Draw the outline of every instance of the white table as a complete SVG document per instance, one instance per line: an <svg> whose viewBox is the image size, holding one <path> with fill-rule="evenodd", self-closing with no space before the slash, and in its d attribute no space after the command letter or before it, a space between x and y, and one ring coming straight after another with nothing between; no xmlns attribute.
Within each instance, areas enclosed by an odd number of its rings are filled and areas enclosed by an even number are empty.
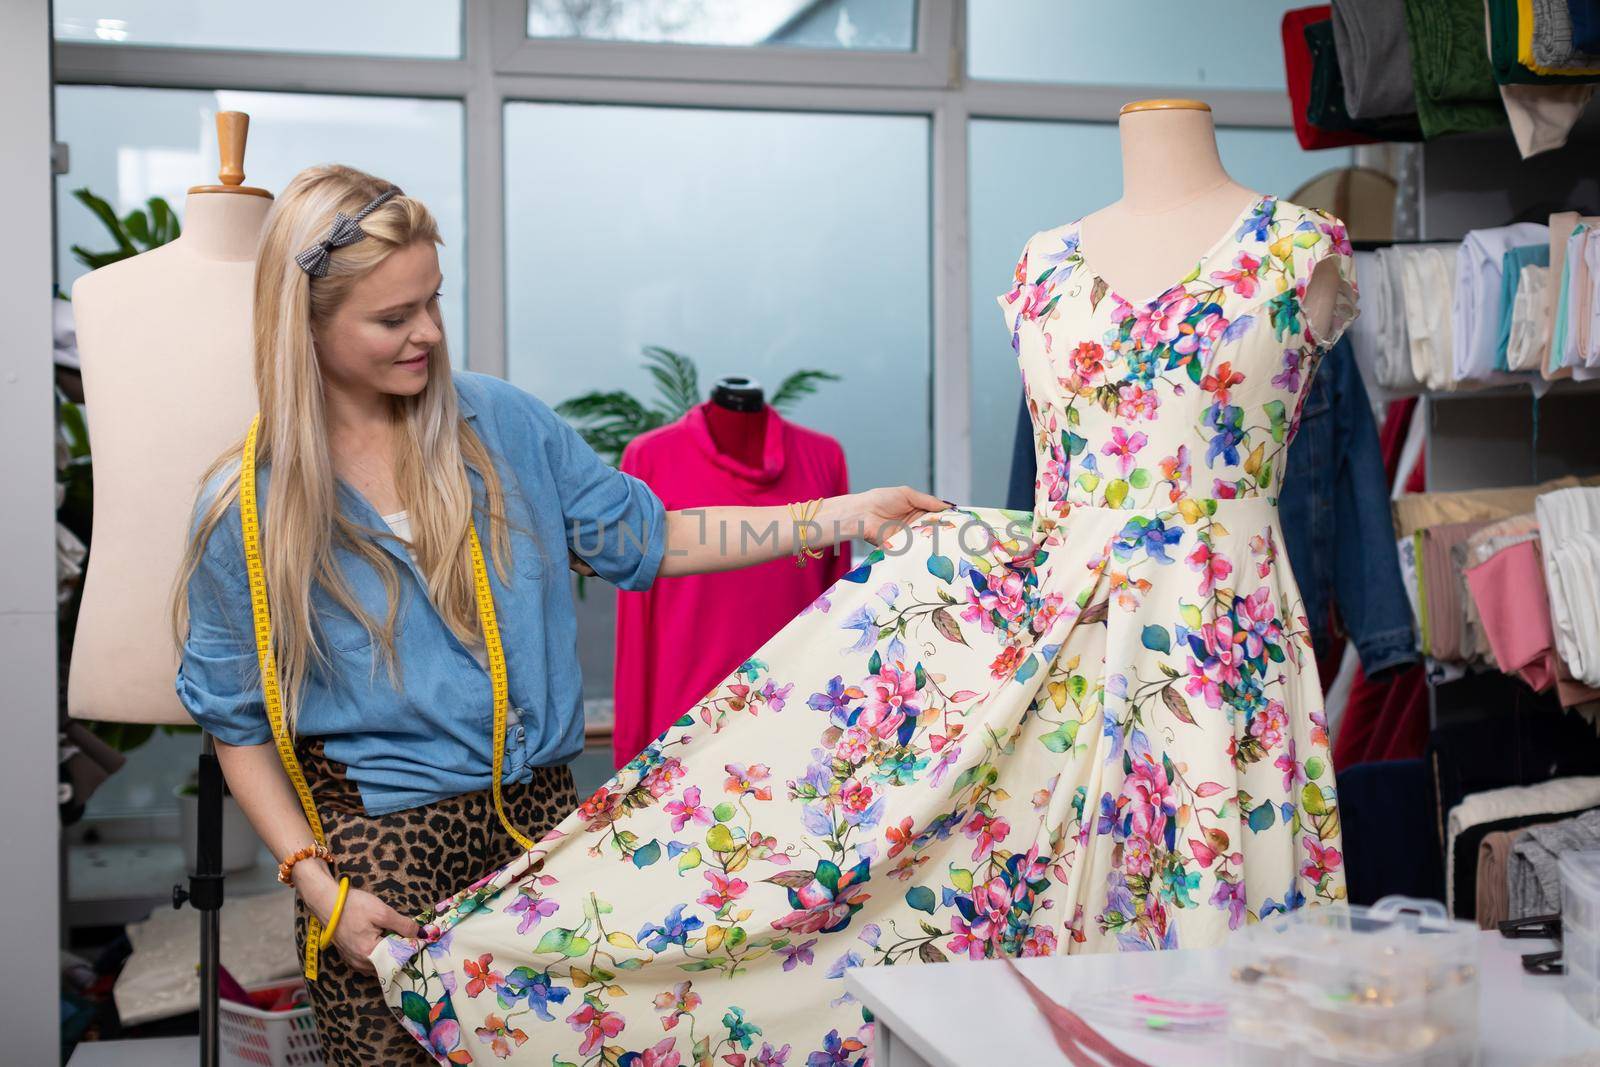
<svg viewBox="0 0 1600 1067"><path fill-rule="evenodd" d="M1043 1018L1003 960L856 969L846 972L847 986L877 1017L875 1067L956 1067L1067 1063ZM1480 1038L1483 1050L1481 1067L1529 1067L1540 1064L1600 1064L1600 1032L1573 1012L1561 994L1561 977L1525 975L1519 957L1555 947L1549 941L1509 940L1485 931L1480 962ZM1075 997L1099 990L1194 981L1220 989L1226 977L1223 955L1215 949L1171 952L1117 953L1018 960L1018 967L1053 999L1071 1008ZM1174 1037L1099 1026L1111 1043L1157 1067L1227 1063L1226 1041L1214 1035Z"/></svg>

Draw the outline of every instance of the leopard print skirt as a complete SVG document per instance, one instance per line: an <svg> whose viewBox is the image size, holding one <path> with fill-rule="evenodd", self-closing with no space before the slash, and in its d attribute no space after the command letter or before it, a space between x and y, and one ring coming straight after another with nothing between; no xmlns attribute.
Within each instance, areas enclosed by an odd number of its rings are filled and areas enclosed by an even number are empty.
<svg viewBox="0 0 1600 1067"><path fill-rule="evenodd" d="M325 758L320 741L299 745L299 758L322 822L338 875L349 875L351 887L368 891L404 915L430 914L434 903L519 855L521 850L496 817L489 791L481 791L386 815L366 816L356 785L348 780L344 765ZM318 980L307 984L326 1063L334 1067L369 1067L373 1065L434 1064L434 1058L402 1027L384 1001L376 976L354 971L333 945L321 953ZM579 804L570 770L562 765L534 768L531 783L504 786L503 801L509 820L523 833L537 840ZM295 932L297 953L303 958L309 910L296 898Z"/></svg>

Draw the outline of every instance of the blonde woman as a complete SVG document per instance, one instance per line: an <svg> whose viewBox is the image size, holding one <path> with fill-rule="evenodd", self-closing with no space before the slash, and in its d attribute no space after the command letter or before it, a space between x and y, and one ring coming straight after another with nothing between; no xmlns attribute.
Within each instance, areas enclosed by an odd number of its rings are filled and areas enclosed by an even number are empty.
<svg viewBox="0 0 1600 1067"><path fill-rule="evenodd" d="M217 459L201 488L174 603L174 629L182 650L176 690L195 720L214 735L228 784L297 892L296 943L303 953L310 925L337 920L310 991L327 1060L338 1065L434 1061L386 1005L369 958L386 934L418 935L414 915L522 854L490 798L493 688L471 553L473 530L481 541L509 686L503 771L505 819L535 840L578 805L567 763L580 752L583 730L569 564L626 589L643 589L657 577L743 567L804 549L787 508L721 508L669 514L646 485L607 466L542 401L492 376L452 371L440 310L439 232L429 209L387 182L348 167L320 165L297 174L272 209L258 254L254 298L254 355L260 419L254 442L260 562L283 715L327 840L327 852L316 849L309 819L279 757L264 700L240 507L242 441ZM900 486L822 500L810 546L825 545L945 509L938 499ZM745 525L771 536L741 537Z"/></svg>

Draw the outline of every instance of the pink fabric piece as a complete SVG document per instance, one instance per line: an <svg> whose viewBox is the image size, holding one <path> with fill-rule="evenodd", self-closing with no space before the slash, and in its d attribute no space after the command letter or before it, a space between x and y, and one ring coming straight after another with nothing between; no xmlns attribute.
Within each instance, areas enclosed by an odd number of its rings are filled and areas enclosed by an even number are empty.
<svg viewBox="0 0 1600 1067"><path fill-rule="evenodd" d="M614 763L621 767L722 681L793 618L805 610L851 568L848 543L801 568L789 557L741 569L710 574L658 578L647 591L618 593L615 663ZM836 439L785 420L768 407L764 453L758 468L718 451L708 427L703 403L678 421L638 436L624 451L619 468L645 481L669 510L717 506L780 506L849 492L845 455Z"/></svg>
<svg viewBox="0 0 1600 1067"><path fill-rule="evenodd" d="M1568 708L1600 697L1600 692L1573 680L1555 653L1548 598L1537 540L1513 544L1466 571L1467 580L1497 663L1505 672L1515 672L1536 691L1556 690L1561 704Z"/></svg>

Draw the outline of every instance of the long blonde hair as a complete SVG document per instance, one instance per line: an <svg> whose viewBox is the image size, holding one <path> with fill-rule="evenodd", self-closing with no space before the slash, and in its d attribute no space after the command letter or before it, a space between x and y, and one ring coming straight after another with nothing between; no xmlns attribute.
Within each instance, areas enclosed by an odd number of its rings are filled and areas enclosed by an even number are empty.
<svg viewBox="0 0 1600 1067"><path fill-rule="evenodd" d="M347 166L323 165L297 173L270 210L256 260L253 303L254 372L260 418L257 443L257 466L272 465L263 505L261 546L275 657L287 720L292 731L306 679L314 668L332 670L331 659L313 623L312 584L353 614L381 645L391 681L399 685L393 636L400 591L398 565L371 537L375 531L341 514L326 431L323 382L313 344L313 328L329 320L359 281L395 251L422 240L442 244L432 213L419 201L399 194L360 222L367 238L333 251L327 276L312 278L295 261L296 254L325 236L338 210L352 216L392 184ZM467 538L473 503L467 465L477 470L485 482L493 564L504 582L511 557L502 489L494 464L480 439L459 414L443 332L430 356L428 381L418 396L391 398L390 415L396 438L395 487L410 517L411 544L430 599L449 628L468 645L481 637ZM180 648L188 631L188 590L212 531L239 497L239 469L244 433L206 471L201 487L221 479L186 548L172 598L173 631ZM357 602L337 562L335 548L347 548L376 569L384 585L388 605L381 625Z"/></svg>

